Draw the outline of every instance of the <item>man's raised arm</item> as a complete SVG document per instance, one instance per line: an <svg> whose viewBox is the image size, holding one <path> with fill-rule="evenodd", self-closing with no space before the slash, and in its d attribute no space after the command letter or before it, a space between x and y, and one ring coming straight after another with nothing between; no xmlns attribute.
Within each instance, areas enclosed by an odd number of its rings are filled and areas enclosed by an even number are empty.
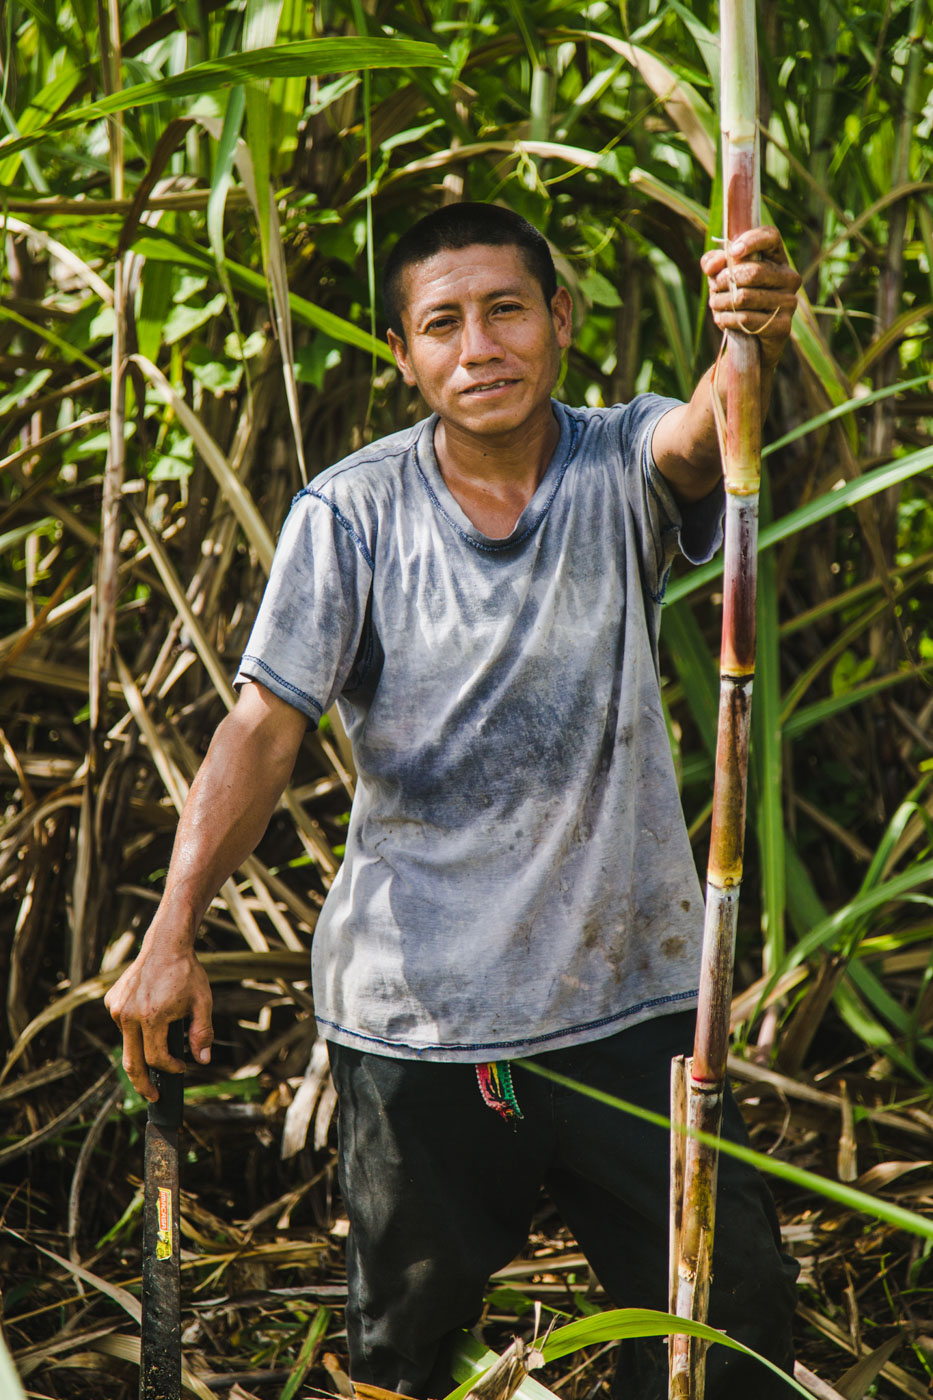
<svg viewBox="0 0 933 1400"><path fill-rule="evenodd" d="M767 411L774 369L790 333L800 279L788 262L779 233L772 226L751 230L732 243L727 257L725 249L709 250L699 264L708 279L710 308L718 329L756 334L761 347L761 385L762 419ZM704 375L689 402L663 416L655 431L651 448L658 468L681 501L688 504L707 495L721 478L722 469L711 395L712 368Z"/></svg>
<svg viewBox="0 0 933 1400"><path fill-rule="evenodd" d="M180 1073L184 1066L167 1052L167 1028L172 1021L190 1015L189 1042L197 1060L208 1062L213 1035L211 1016L212 999L208 979L193 950L198 927L214 894L258 844L292 772L308 717L256 682L245 686L233 711L219 724L203 763L193 783L180 818L163 896L136 958L107 994L105 1004L124 1037L123 1065L136 1090L150 1101L158 1098L146 1066Z"/></svg>

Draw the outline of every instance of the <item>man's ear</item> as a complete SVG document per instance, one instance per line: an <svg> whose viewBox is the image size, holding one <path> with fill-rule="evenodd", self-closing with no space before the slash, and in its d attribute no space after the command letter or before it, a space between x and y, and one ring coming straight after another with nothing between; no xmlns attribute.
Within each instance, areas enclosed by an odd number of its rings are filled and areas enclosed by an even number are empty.
<svg viewBox="0 0 933 1400"><path fill-rule="evenodd" d="M387 332L387 342L399 369L407 385L413 387L417 384L410 365L405 339L389 328Z"/></svg>
<svg viewBox="0 0 933 1400"><path fill-rule="evenodd" d="M550 308L556 336L561 349L565 349L570 345L572 337L572 317L573 307L571 295L566 287L559 286L552 299Z"/></svg>

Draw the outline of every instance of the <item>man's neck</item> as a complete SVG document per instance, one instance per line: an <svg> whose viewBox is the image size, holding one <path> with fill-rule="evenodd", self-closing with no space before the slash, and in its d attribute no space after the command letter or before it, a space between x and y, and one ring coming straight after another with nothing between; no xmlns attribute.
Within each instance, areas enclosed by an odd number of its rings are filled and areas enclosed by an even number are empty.
<svg viewBox="0 0 933 1400"><path fill-rule="evenodd" d="M441 420L435 426L434 443L436 459L446 485L474 526L491 538L504 538L511 533L519 517L532 498L547 468L559 440L560 430L549 403L546 411L534 425L524 424L520 433L503 434L499 437L477 437Z"/></svg>

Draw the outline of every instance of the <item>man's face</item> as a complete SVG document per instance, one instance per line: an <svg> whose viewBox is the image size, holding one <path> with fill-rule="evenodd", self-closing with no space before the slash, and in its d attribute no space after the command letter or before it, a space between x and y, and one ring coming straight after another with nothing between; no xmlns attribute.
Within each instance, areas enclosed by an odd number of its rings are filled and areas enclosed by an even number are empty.
<svg viewBox="0 0 933 1400"><path fill-rule="evenodd" d="M404 341L390 330L388 341L407 384L418 387L429 408L438 413L447 428L482 437L500 437L530 427L539 415L550 414L550 395L558 376L561 350L571 343L571 298L562 287L548 308L539 282L529 270L519 247L476 244L461 250L444 251L408 269L405 275Z"/></svg>

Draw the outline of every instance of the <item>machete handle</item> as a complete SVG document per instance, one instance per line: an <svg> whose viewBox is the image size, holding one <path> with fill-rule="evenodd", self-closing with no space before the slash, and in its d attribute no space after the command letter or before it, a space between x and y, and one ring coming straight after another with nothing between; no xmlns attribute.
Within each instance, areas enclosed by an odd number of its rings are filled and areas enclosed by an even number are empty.
<svg viewBox="0 0 933 1400"><path fill-rule="evenodd" d="M159 1099L148 1106L148 1121L163 1129L178 1130L182 1124L183 1105L184 1073L176 1074L154 1068L150 1072L150 1076L159 1093ZM174 1058L184 1059L184 1022L178 1019L169 1025L167 1040L169 1052Z"/></svg>

